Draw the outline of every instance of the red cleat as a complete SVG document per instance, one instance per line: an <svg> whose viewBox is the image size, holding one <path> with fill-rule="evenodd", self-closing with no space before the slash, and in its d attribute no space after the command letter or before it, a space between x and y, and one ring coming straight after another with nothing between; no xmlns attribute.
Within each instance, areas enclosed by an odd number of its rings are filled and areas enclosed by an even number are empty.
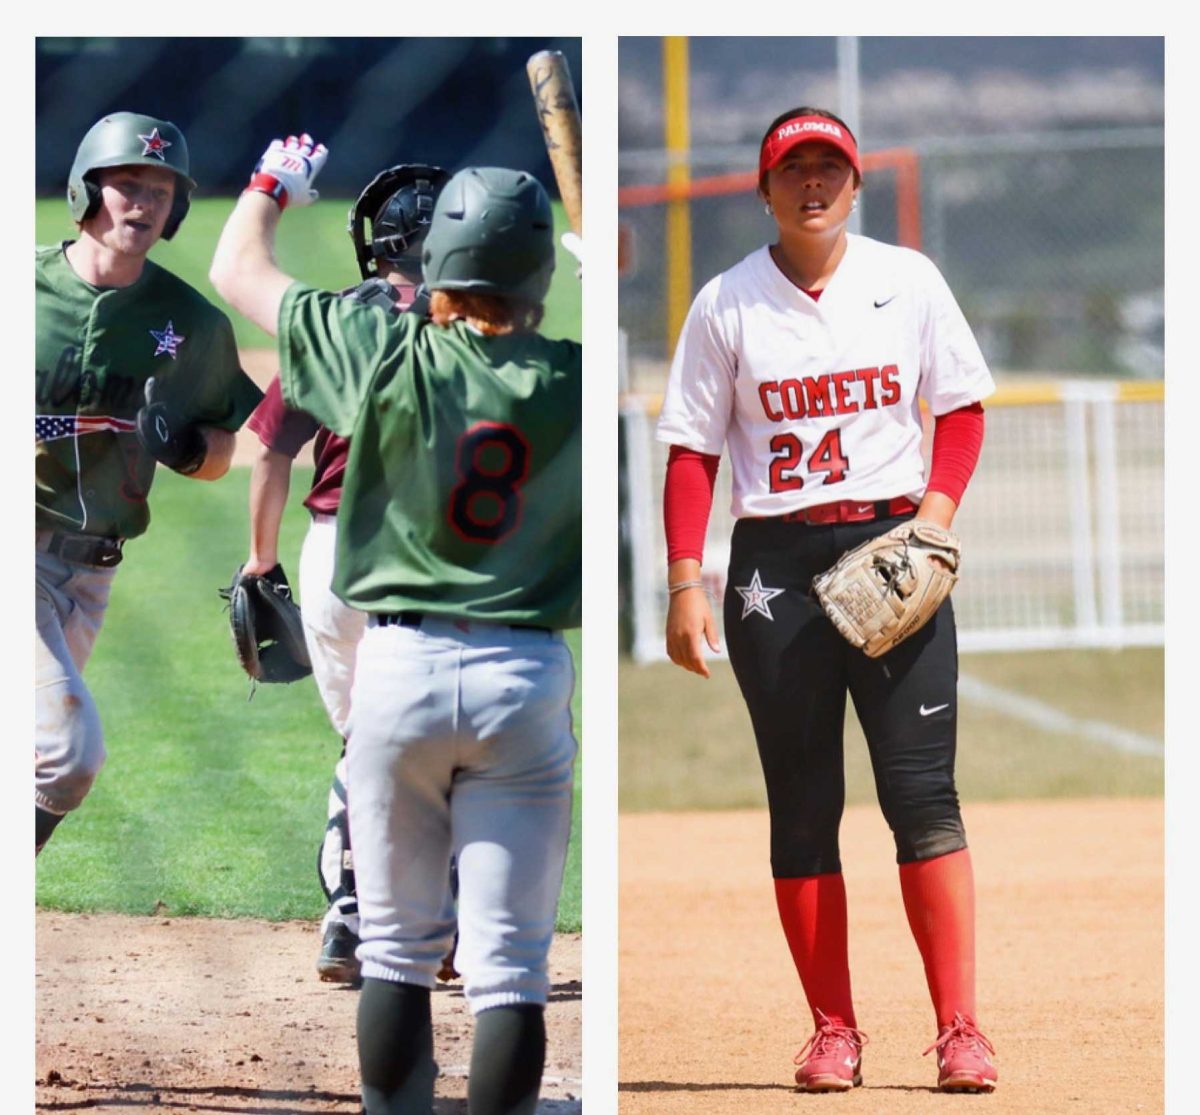
<svg viewBox="0 0 1200 1115"><path fill-rule="evenodd" d="M861 1063L861 1050L868 1040L865 1034L853 1028L835 1023L818 1010L819 1022L815 1032L798 1052L794 1060L799 1067L795 1074L796 1083L802 1091L813 1092L844 1091L862 1084Z"/></svg>
<svg viewBox="0 0 1200 1115"><path fill-rule="evenodd" d="M953 1023L940 1029L937 1041L924 1051L926 1055L936 1048L939 1072L938 1087L942 1091L963 1092L992 1092L997 1084L997 1072L989 1057L995 1052L991 1043L976 1027L975 1023L960 1013L956 1013Z"/></svg>

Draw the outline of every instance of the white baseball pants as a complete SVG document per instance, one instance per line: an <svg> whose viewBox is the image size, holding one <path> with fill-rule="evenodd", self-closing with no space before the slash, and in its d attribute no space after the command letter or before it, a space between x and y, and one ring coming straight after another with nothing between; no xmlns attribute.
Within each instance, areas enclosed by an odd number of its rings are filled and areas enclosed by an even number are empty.
<svg viewBox="0 0 1200 1115"><path fill-rule="evenodd" d="M300 555L298 585L305 638L319 693L335 731L344 738L350 713L350 700L358 646L366 624L366 614L345 604L331 590L336 548L336 516L319 514L313 516ZM332 898L321 927L323 934L332 921L341 921L355 934L359 928L356 896L343 893L344 870L353 869L353 855L347 838L347 781L345 757L338 760L327 802L327 825L319 856L319 870L324 889Z"/></svg>

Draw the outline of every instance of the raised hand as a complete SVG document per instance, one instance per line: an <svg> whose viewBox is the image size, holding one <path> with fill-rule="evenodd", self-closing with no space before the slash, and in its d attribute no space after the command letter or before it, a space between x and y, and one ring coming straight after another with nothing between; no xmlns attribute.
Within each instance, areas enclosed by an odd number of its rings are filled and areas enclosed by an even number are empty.
<svg viewBox="0 0 1200 1115"><path fill-rule="evenodd" d="M322 144L316 143L308 133L288 137L284 140L276 139L272 141L256 166L246 189L265 193L272 197L283 210L287 205L304 206L313 203L320 195L311 185L325 163L329 150Z"/></svg>

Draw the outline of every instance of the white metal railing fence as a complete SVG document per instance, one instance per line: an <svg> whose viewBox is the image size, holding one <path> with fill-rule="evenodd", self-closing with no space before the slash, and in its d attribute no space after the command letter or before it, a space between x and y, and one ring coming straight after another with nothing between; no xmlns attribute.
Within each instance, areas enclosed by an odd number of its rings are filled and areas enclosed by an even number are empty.
<svg viewBox="0 0 1200 1115"><path fill-rule="evenodd" d="M985 404L987 429L982 457L954 525L964 544L963 574L953 596L962 651L1161 645L1164 637L1163 556L1164 391L1162 383L1069 381L1003 387ZM632 651L639 660L662 659L666 560L660 507L667 449L652 439L659 399L627 394L620 406L625 453L625 533L630 549L631 582L625 596L631 611ZM731 527L728 461L722 462L706 544L703 578L718 600L723 596Z"/></svg>

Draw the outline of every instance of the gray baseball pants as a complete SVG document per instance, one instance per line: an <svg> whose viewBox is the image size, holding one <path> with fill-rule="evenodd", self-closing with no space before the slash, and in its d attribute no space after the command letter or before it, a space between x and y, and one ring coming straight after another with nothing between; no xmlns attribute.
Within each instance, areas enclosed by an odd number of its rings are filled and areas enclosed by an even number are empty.
<svg viewBox="0 0 1200 1115"><path fill-rule="evenodd" d="M53 813L64 814L78 807L87 795L106 757L103 734L97 707L81 676L90 656L106 610L115 569L71 563L40 550L36 552L35 737L35 804Z"/></svg>
<svg viewBox="0 0 1200 1115"><path fill-rule="evenodd" d="M418 626L369 624L359 648L352 698L347 752L350 819L361 921L359 955L364 977L435 987L435 974L453 938L456 917L448 881L450 854L458 857L457 961L471 1012L520 1003L546 1004L549 986L547 966L569 835L575 743L569 706L575 673L569 649L558 632L423 618Z"/></svg>

